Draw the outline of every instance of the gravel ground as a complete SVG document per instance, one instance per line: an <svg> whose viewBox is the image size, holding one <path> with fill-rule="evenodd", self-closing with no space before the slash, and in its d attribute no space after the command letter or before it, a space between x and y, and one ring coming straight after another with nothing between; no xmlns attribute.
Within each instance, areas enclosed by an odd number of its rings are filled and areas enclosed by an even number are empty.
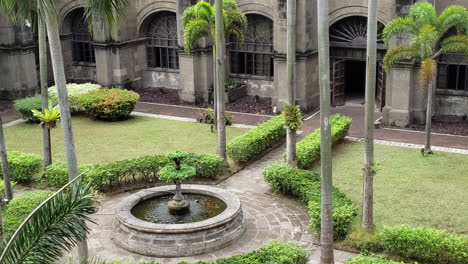
<svg viewBox="0 0 468 264"><path fill-rule="evenodd" d="M436 133L447 134L455 135L468 136L468 118L453 116L434 116L432 123L432 132ZM421 125L412 125L408 129L419 131L425 131L425 126Z"/></svg>

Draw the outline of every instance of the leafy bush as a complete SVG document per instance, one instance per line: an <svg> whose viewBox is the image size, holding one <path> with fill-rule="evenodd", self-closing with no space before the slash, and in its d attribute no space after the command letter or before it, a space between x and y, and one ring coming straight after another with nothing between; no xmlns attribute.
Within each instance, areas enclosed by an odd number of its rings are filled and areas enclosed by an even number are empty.
<svg viewBox="0 0 468 264"><path fill-rule="evenodd" d="M66 164L64 163L54 163L56 164L49 165L46 169L45 173L42 178L41 181L47 185L47 186L52 187L60 188L67 184L69 182L68 169ZM93 165L80 165L79 168L79 172L80 174L85 172L91 169Z"/></svg>
<svg viewBox="0 0 468 264"><path fill-rule="evenodd" d="M0 182L0 197L4 196L5 195L5 191L4 182L2 179ZM16 184L16 182L12 181L11 183L10 181L11 187L12 191L15 188Z"/></svg>
<svg viewBox="0 0 468 264"><path fill-rule="evenodd" d="M361 256L354 257L345 262L345 264L404 264L404 262L397 262L380 257L372 256L365 256L359 255Z"/></svg>
<svg viewBox="0 0 468 264"><path fill-rule="evenodd" d="M19 99L14 101L14 108L19 112L22 114L23 118L29 122L39 122L39 118L35 116L34 115L32 111L32 110L41 111L42 111L42 106L41 95L35 95L35 96ZM57 100L52 98L50 98L49 105L53 106L57 105Z"/></svg>
<svg viewBox="0 0 468 264"><path fill-rule="evenodd" d="M418 261L430 263L459 264L468 263L468 238L449 233L443 230L439 230L430 228L412 228L405 226L398 226L396 227L386 227L379 235L383 247L387 252L405 257L414 259Z"/></svg>
<svg viewBox="0 0 468 264"><path fill-rule="evenodd" d="M8 153L8 161L10 169L10 177L12 181L21 182L29 181L35 174L39 173L42 167L43 160L36 155L18 152L13 151ZM0 175L3 179L3 173L0 169Z"/></svg>
<svg viewBox="0 0 468 264"><path fill-rule="evenodd" d="M380 252L383 250L381 243L378 237L377 232L371 233L366 232L359 228L357 230L353 230L353 232L349 233L345 240L344 239L343 244L347 247L359 250L362 253L375 252L373 253Z"/></svg>
<svg viewBox="0 0 468 264"><path fill-rule="evenodd" d="M275 241L271 241L258 250L243 254L223 259L218 260L214 262L210 262L200 261L195 264L306 264L308 260L308 254L306 250L295 244ZM158 262L154 262L132 263L116 261L107 261L102 264L159 264ZM189 264L188 262L182 262L178 264Z"/></svg>
<svg viewBox="0 0 468 264"><path fill-rule="evenodd" d="M215 122L215 113L213 109L212 108L208 108L200 112L200 116L198 120L201 123L214 124ZM232 125L232 120L233 118L231 113L227 112L225 112L226 124L227 125L229 126Z"/></svg>
<svg viewBox="0 0 468 264"><path fill-rule="evenodd" d="M12 199L6 208L3 217L3 230L6 238L11 237L16 230L32 211L38 206L45 200L53 194L53 192L47 191L34 191L32 192L25 193Z"/></svg>
<svg viewBox="0 0 468 264"><path fill-rule="evenodd" d="M79 103L78 98L82 95L86 94L91 91L100 90L101 86L97 84L88 83L82 84L69 83L67 86L68 95L71 111L74 112L82 110L82 108L80 104ZM48 89L49 97L57 102L58 98L56 86L53 86Z"/></svg>
<svg viewBox="0 0 468 264"><path fill-rule="evenodd" d="M310 167L314 161L320 158L320 129L318 129L298 143L297 144L297 159L299 168L306 169ZM334 144L338 142L343 139L347 134L352 123L352 119L348 117L342 116L338 114L331 117L331 125L332 143Z"/></svg>
<svg viewBox="0 0 468 264"><path fill-rule="evenodd" d="M135 92L116 88L111 89L102 89L90 91L89 93L82 95L78 98L78 102L85 110L88 114L98 119L114 121L124 119L129 117L139 99L139 95Z"/></svg>
<svg viewBox="0 0 468 264"><path fill-rule="evenodd" d="M195 168L197 173L198 177L206 178L210 178L214 179L225 171L225 167L223 165L223 160L220 156L213 154L206 154L200 155L194 154L190 154L182 163L186 164Z"/></svg>
<svg viewBox="0 0 468 264"><path fill-rule="evenodd" d="M320 230L321 195L320 177L314 173L293 168L286 165L281 165L275 164L265 169L263 173L266 181L271 184L274 189L284 194L293 195L299 197L302 201L308 205L309 210L309 214L311 218L311 226L318 234ZM337 189L333 188L333 204L334 240L340 240L344 239L349 231L351 224L357 213L357 209L350 199Z"/></svg>
<svg viewBox="0 0 468 264"><path fill-rule="evenodd" d="M240 163L244 163L252 160L270 148L276 143L284 139L286 135L286 130L284 126L284 116L280 115L275 117L242 135L234 139L227 147L227 153L233 160Z"/></svg>

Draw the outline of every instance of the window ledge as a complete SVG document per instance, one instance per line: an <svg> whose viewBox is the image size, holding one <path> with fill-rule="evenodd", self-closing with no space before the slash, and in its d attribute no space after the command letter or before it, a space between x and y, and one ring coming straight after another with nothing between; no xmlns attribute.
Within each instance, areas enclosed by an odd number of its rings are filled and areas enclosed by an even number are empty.
<svg viewBox="0 0 468 264"><path fill-rule="evenodd" d="M274 76L269 77L267 76L260 76L252 75L236 74L232 73L228 75L232 78L245 79L262 80L269 81L273 81L274 77Z"/></svg>
<svg viewBox="0 0 468 264"><path fill-rule="evenodd" d="M147 67L147 71L159 72L176 73L180 73L180 70L178 69L161 68L152 67Z"/></svg>
<svg viewBox="0 0 468 264"><path fill-rule="evenodd" d="M73 66L91 67L96 67L96 63L84 62L73 62L72 65Z"/></svg>
<svg viewBox="0 0 468 264"><path fill-rule="evenodd" d="M460 96L467 96L468 98L468 91L460 90L441 89L440 89L436 89L436 94L443 95Z"/></svg>

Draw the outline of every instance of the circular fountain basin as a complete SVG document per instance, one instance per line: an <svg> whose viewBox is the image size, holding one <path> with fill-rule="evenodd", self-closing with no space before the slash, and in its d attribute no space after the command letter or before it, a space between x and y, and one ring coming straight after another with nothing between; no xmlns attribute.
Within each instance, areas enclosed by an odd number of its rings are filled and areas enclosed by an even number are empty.
<svg viewBox="0 0 468 264"><path fill-rule="evenodd" d="M148 212L148 204L155 203L151 207L156 210L162 210L163 201L173 194L176 187L172 186L158 187L144 190L130 196L123 201L117 208L115 212L116 220L114 224L113 239L117 245L132 252L148 256L167 257L177 257L198 255L210 252L226 247L241 236L245 229L245 222L240 200L233 194L225 190L209 186L197 185L182 185L183 194L189 196L213 198L226 206L216 214L203 212L205 220L198 218L181 220L176 216L166 215L162 217L156 212ZM203 202L200 197L197 202Z"/></svg>

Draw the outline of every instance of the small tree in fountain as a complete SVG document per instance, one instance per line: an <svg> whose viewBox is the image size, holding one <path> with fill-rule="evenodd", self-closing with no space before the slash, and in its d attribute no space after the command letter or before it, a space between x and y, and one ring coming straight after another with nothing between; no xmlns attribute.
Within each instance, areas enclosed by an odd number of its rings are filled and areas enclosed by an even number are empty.
<svg viewBox="0 0 468 264"><path fill-rule="evenodd" d="M170 183L173 182L176 186L174 199L168 203L168 208L171 214L181 214L185 212L189 209L190 204L187 202L182 194L182 190L181 186L182 182L187 181L193 178L196 174L195 168L187 165L182 165L181 163L188 155L188 153L176 151L168 154L168 158L174 161L174 165L169 165L161 169L159 173L161 179L166 181Z"/></svg>

